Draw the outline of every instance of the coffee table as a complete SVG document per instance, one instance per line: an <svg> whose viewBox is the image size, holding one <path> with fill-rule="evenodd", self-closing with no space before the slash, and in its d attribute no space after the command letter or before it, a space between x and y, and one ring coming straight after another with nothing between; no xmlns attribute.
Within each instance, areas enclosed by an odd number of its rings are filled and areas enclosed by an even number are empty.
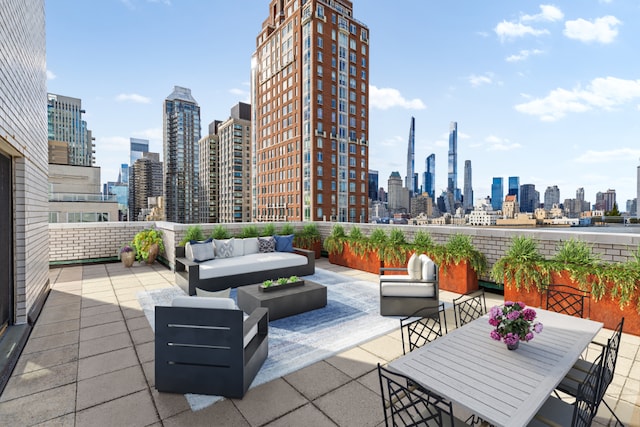
<svg viewBox="0 0 640 427"><path fill-rule="evenodd" d="M269 321L306 312L326 306L327 302L327 287L307 280L305 280L305 284L300 286L267 292L263 292L259 290L259 284L242 286L237 288L237 297L238 307L246 313L250 313L255 309L259 307L266 307L269 311Z"/></svg>

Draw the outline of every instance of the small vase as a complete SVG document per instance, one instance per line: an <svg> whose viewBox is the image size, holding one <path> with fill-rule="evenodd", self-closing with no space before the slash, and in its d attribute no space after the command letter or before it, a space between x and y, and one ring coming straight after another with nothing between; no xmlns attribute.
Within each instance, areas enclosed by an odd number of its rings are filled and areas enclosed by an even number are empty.
<svg viewBox="0 0 640 427"><path fill-rule="evenodd" d="M129 252L125 252L121 253L121 260L124 266L127 267L132 267L133 264L135 260L135 252L131 251Z"/></svg>
<svg viewBox="0 0 640 427"><path fill-rule="evenodd" d="M509 350L516 350L519 346L519 341L518 341L513 344L507 344L508 351Z"/></svg>

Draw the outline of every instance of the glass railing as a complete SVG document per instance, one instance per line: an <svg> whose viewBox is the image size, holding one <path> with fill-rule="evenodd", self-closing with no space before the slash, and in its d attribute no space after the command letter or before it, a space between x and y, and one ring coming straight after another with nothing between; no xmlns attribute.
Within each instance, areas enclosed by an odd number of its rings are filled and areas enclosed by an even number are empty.
<svg viewBox="0 0 640 427"><path fill-rule="evenodd" d="M49 201L56 202L117 202L117 196L115 195L89 194L73 193L49 193Z"/></svg>

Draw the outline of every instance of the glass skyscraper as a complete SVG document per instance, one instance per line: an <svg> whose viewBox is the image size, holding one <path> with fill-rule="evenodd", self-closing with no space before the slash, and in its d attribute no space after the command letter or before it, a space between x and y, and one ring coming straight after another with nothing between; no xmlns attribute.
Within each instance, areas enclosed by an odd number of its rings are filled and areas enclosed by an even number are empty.
<svg viewBox="0 0 640 427"><path fill-rule="evenodd" d="M424 184L424 191L428 193L434 202L435 200L435 154L431 153L426 159L425 163Z"/></svg>
<svg viewBox="0 0 640 427"><path fill-rule="evenodd" d="M469 211L473 209L473 200L472 177L472 173L471 160L466 160L464 170L464 200L463 207L465 211Z"/></svg>
<svg viewBox="0 0 640 427"><path fill-rule="evenodd" d="M458 203L461 199L461 194L460 190L457 186L457 122L451 122L450 125L449 140L448 163L448 172L447 191L452 193L454 196L454 202Z"/></svg>
<svg viewBox="0 0 640 427"><path fill-rule="evenodd" d="M48 137L49 141L60 142L67 145L67 161L69 165L82 166L93 166L95 160L93 139L91 131L87 129L87 123L83 117L86 111L82 108L81 99L59 95L49 93L47 102L48 124Z"/></svg>
<svg viewBox="0 0 640 427"><path fill-rule="evenodd" d="M533 213L538 208L540 195L536 189L534 184L523 184L520 188L520 208L521 212L526 212Z"/></svg>
<svg viewBox="0 0 640 427"><path fill-rule="evenodd" d="M516 197L516 201L520 202L520 196L519 192L520 190L519 177L515 176L513 176L508 178L508 195L515 195Z"/></svg>
<svg viewBox="0 0 640 427"><path fill-rule="evenodd" d="M503 191L503 177L494 177L491 188L491 205L494 210L502 210L502 204L504 196Z"/></svg>
<svg viewBox="0 0 640 427"><path fill-rule="evenodd" d="M408 140L407 159L407 170L405 178L405 187L410 191L410 197L417 195L417 188L416 181L414 177L415 172L415 118L411 117L409 136Z"/></svg>
<svg viewBox="0 0 640 427"><path fill-rule="evenodd" d="M136 160L142 158L144 153L149 152L149 141L145 139L135 138L130 138L130 165L134 164Z"/></svg>
<svg viewBox="0 0 640 427"><path fill-rule="evenodd" d="M200 108L191 94L191 89L175 86L173 92L165 99L163 112L164 134L164 160L163 165L165 205L165 217L167 221L186 224L199 222L199 142L201 133L200 118Z"/></svg>

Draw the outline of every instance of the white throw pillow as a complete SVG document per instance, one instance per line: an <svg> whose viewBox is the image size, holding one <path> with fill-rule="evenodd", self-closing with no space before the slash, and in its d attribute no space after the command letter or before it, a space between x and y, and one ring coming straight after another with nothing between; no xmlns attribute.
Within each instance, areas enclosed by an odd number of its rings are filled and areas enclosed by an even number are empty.
<svg viewBox="0 0 640 427"><path fill-rule="evenodd" d="M196 287L196 295L199 297L206 297L225 298L229 298L230 294L231 288L229 288L219 291L207 291Z"/></svg>
<svg viewBox="0 0 640 427"><path fill-rule="evenodd" d="M226 240L214 240L216 252L216 257L221 258L231 258L234 254L233 252L235 244L234 243L234 237Z"/></svg>
<svg viewBox="0 0 640 427"><path fill-rule="evenodd" d="M436 266L434 262L425 254L421 254L419 257L422 267L422 280L429 281L435 281L436 275Z"/></svg>
<svg viewBox="0 0 640 427"><path fill-rule="evenodd" d="M215 258L215 248L214 244L212 240L206 240L208 241L187 242L185 246L185 257L189 260L193 262L200 262L213 259Z"/></svg>
<svg viewBox="0 0 640 427"><path fill-rule="evenodd" d="M198 308L221 309L237 309L235 302L232 298L200 298L193 296L181 296L173 299L172 304L173 307Z"/></svg>
<svg viewBox="0 0 640 427"><path fill-rule="evenodd" d="M413 253L409 259L407 266L407 271L410 278L414 280L421 280L422 269L420 260L417 254Z"/></svg>

